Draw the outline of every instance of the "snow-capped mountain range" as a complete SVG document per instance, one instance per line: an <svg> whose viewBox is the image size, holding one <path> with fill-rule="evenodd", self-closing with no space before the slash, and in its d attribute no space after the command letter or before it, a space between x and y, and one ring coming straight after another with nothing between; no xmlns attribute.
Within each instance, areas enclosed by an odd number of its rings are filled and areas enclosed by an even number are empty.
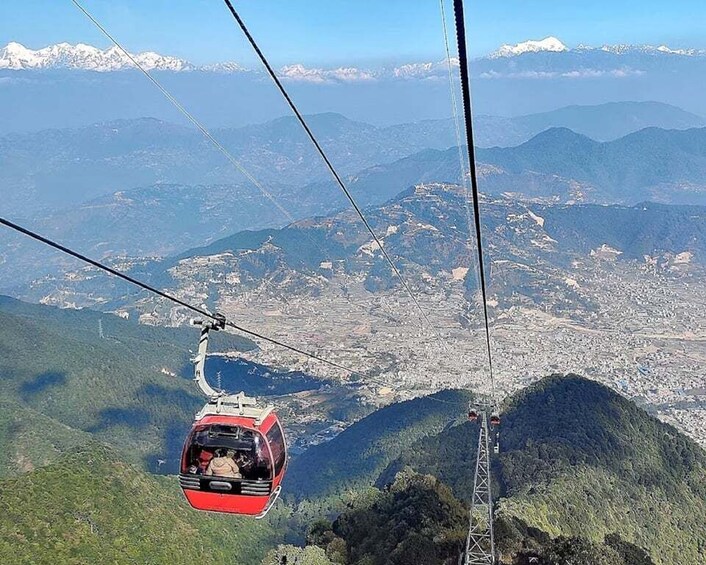
<svg viewBox="0 0 706 565"><path fill-rule="evenodd" d="M112 47L105 50L81 43L74 45L67 43L61 43L36 50L29 49L17 42L10 42L4 48L0 49L0 69L24 70L31 69L50 69L59 68L89 70L101 72L115 71L135 67L129 57L116 47ZM185 60L152 52L144 52L132 55L138 63L148 70L163 70L178 71L193 70L194 66Z"/></svg>
<svg viewBox="0 0 706 565"><path fill-rule="evenodd" d="M69 69L103 72L119 71L134 68L131 57L147 70L159 70L176 72L195 71L237 73L248 71L235 61L203 66L197 66L186 60L153 52L145 52L127 55L115 46L104 50L90 45L61 43L36 50L30 49L16 42L12 42L0 49L0 70ZM552 36L539 40L530 40L512 45L506 44L479 61L489 63L541 53L554 53L568 58L571 54L602 53L618 57L639 56L706 57L706 51L693 49L673 49L667 46L606 45L599 47L579 46L570 48L557 38ZM432 62L415 62L391 68L377 69L362 69L354 67L345 67L334 69L310 68L300 64L291 64L280 69L280 76L286 80L306 82L354 82L388 78L395 79L418 79L444 76L447 66L447 61ZM458 64L457 59L451 59L452 66Z"/></svg>
<svg viewBox="0 0 706 565"><path fill-rule="evenodd" d="M489 58L514 57L528 53L547 52L578 52L601 51L618 55L639 53L661 55L677 55L690 57L701 56L706 56L706 50L688 49L673 49L665 45L656 46L648 45L633 45L627 44L605 45L598 47L580 45L571 49L556 37L550 36L540 40L530 40L513 45L505 44L488 56Z"/></svg>
<svg viewBox="0 0 706 565"><path fill-rule="evenodd" d="M502 57L511 57L529 53L544 51L551 52L562 52L570 50L567 46L558 39L554 37L548 37L541 40L530 40L520 43L514 45L504 44L496 51L490 55L491 58Z"/></svg>

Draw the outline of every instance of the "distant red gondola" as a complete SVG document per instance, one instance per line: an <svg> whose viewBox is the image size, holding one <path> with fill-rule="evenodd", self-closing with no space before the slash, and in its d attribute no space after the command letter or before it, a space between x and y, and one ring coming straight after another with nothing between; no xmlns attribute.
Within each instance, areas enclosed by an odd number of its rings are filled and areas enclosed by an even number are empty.
<svg viewBox="0 0 706 565"><path fill-rule="evenodd" d="M499 426L501 422L500 417L498 414L492 414L490 418L490 422L491 426Z"/></svg>
<svg viewBox="0 0 706 565"><path fill-rule="evenodd" d="M203 322L198 355L195 360L196 364L195 379L202 391L209 397L209 401L196 416L191 432L186 439L182 453L179 480L185 496L192 507L202 510L263 517L272 506L279 495L287 463L287 450L283 430L272 407L259 407L254 399L243 394L229 395L211 388L205 380L203 368L205 363L209 329L222 329L225 320L220 318L215 322Z"/></svg>

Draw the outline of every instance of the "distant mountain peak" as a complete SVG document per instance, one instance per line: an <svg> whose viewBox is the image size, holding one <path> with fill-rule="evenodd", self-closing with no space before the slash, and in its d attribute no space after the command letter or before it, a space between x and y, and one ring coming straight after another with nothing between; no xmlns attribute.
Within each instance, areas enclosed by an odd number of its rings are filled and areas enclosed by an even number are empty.
<svg viewBox="0 0 706 565"><path fill-rule="evenodd" d="M540 40L530 40L513 45L507 44L502 45L498 50L491 54L491 57L510 57L520 55L525 53L548 52L562 52L570 50L565 44L555 37L550 36Z"/></svg>
<svg viewBox="0 0 706 565"><path fill-rule="evenodd" d="M560 53L565 52L603 52L617 55L638 54L665 55L673 55L691 57L706 56L706 50L702 50L690 48L672 48L663 44L658 46L650 45L618 44L607 44L597 47L583 44L570 48L553 35L540 40L529 40L512 45L504 44L498 49L490 54L487 58L505 58L514 57L529 53L550 52Z"/></svg>
<svg viewBox="0 0 706 565"><path fill-rule="evenodd" d="M555 143L559 142L568 143L599 143L583 134L574 131L567 127L561 126L555 126L540 132L524 143L528 145L533 144L551 142Z"/></svg>
<svg viewBox="0 0 706 565"><path fill-rule="evenodd" d="M612 45L604 45L598 48L582 46L582 50L598 50L619 55L634 53L661 55L676 55L689 57L706 56L706 51L695 49L673 49L664 44L659 46L647 45L617 44Z"/></svg>
<svg viewBox="0 0 706 565"><path fill-rule="evenodd" d="M0 70L30 70L53 69L84 70L102 72L118 71L135 68L131 57L145 69L177 72L186 71L198 71L228 74L250 72L237 62L230 61L198 66L186 60L149 51L127 55L118 47L113 46L104 50L90 45L79 43L75 45L63 42L36 50L30 49L17 42L10 42L4 48L0 48ZM281 78L293 81L319 83L337 82L344 83L375 80L375 72L354 67L322 68L311 68L298 63L283 66L278 73Z"/></svg>
<svg viewBox="0 0 706 565"><path fill-rule="evenodd" d="M0 48L0 69L22 70L29 69L72 69L105 72L134 68L134 65L128 56L115 46L102 50L96 47L81 43L74 45L64 42L36 50L32 50L17 42L10 42L4 48ZM148 70L168 70L175 71L194 70L194 66L185 60L148 51L131 55L135 60Z"/></svg>
<svg viewBox="0 0 706 565"><path fill-rule="evenodd" d="M4 51L10 54L13 54L22 55L27 53L31 51L25 47L21 44L17 42L9 42L4 49Z"/></svg>

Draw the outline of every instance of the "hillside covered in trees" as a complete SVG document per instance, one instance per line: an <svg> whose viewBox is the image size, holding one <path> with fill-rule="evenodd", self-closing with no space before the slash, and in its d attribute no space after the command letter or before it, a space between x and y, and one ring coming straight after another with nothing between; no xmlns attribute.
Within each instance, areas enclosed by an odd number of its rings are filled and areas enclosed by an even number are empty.
<svg viewBox="0 0 706 565"><path fill-rule="evenodd" d="M0 562L18 565L108 563L134 563L155 564L198 563L207 555L216 563L258 563L269 546L282 540L276 528L277 509L269 522L240 519L226 519L217 515L197 512L190 508L179 491L175 478L152 475L120 460L118 452L94 442L72 450L45 467L19 477L0 480Z"/></svg>
<svg viewBox="0 0 706 565"><path fill-rule="evenodd" d="M194 346L197 333L192 329L150 327L112 315L88 310L71 310L31 304L0 296L0 407L0 446L1 476L29 470L47 463L70 447L84 442L91 437L121 450L125 459L153 471L159 458L173 465L179 455L182 439L202 401L190 380L192 369L188 353ZM214 336L214 349L232 351L254 348L253 342L230 334L222 333Z"/></svg>
<svg viewBox="0 0 706 565"><path fill-rule="evenodd" d="M543 563L647 563L687 565L703 562L706 557L706 454L697 444L602 385L576 376L552 376L511 397L504 407L500 437L501 453L493 458L497 543L505 563L523 563L531 556L541 557ZM361 498L329 525L324 539L342 539L335 547L346 546L346 564L400 563L404 561L386 561L384 548L394 539L396 549L411 544L428 557L427 563L451 562L458 556L459 543L438 544L439 540L455 540L453 532L465 524L447 522L453 511L443 512L443 519L431 519L441 505L466 504L472 491L472 472L477 444L478 424L467 422L403 445L399 455L377 476L378 493ZM327 446L328 453L346 452L357 447L342 435ZM427 498L417 496L420 485L426 485ZM400 507L405 509L399 517L393 518ZM387 527L393 522L401 524L398 528ZM418 527L427 532L420 539ZM410 501L426 500L421 506ZM408 505L399 501L408 497ZM312 540L320 543L321 535Z"/></svg>
<svg viewBox="0 0 706 565"><path fill-rule="evenodd" d="M478 430L463 414L472 394L466 391L448 391L383 407L353 424L331 441L310 448L291 461L282 499L264 521L195 513L182 499L175 477L153 475L159 454L178 453L183 433L201 400L192 389L188 356L194 331L150 328L97 312L62 310L0 298L0 509L0 562L31 563L190 563L207 555L225 562L278 565L283 562L360 565L418 563L455 563L464 544ZM492 458L498 546L504 563L523 564L535 556L544 564L689 565L706 561L706 453L689 439L602 385L576 376L554 376L543 379L505 401L499 439L500 453ZM250 348L252 343L218 333L216 347L231 350Z"/></svg>

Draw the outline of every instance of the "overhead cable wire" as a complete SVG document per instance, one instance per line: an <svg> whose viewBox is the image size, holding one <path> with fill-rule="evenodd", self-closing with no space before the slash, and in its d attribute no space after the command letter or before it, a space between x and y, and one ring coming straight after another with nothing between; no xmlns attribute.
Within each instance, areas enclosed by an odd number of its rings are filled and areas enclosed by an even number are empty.
<svg viewBox="0 0 706 565"><path fill-rule="evenodd" d="M202 316L216 320L216 315L200 307L191 304L173 295L167 293L78 252L8 220L0 217L0 224L42 243L123 280L179 305ZM364 377L361 373L345 366L308 352L252 330L247 329L230 321L226 321L226 325L246 335L262 340L341 370Z"/></svg>
<svg viewBox="0 0 706 565"><path fill-rule="evenodd" d="M490 342L490 329L487 299L487 288L485 274L480 209L474 140L473 135L473 123L470 84L468 68L467 44L463 4L463 0L454 0L454 12L459 58L459 66L460 74L468 156L470 168L471 186L478 256L479 274L483 309L486 343L492 398L493 402L496 402L491 343Z"/></svg>
<svg viewBox="0 0 706 565"><path fill-rule="evenodd" d="M461 128L458 113L456 93L456 87L453 77L453 71L451 59L451 52L446 19L445 0L440 0L440 8L444 41L446 54L446 59L449 82L452 113L454 125L461 176L461 181L464 191L464 204L468 234L468 238L469 246L473 238L473 224L471 218L471 202L472 198L469 189L467 181L466 164L463 153L463 144L461 134ZM476 273L478 276L478 268L477 263L474 263Z"/></svg>
<svg viewBox="0 0 706 565"><path fill-rule="evenodd" d="M464 157L462 136L457 104L456 87L454 78L450 44L447 26L447 20L445 4L446 0L439 1L443 35L446 57L446 65L448 74L451 108L454 126L459 165L461 176L460 178L464 193L464 208L467 230L466 246L469 252L469 260L473 266L473 271L476 276L476 281L480 281L478 262L472 260L474 254L473 235L474 231L471 213L472 196L468 184L468 176L466 170L466 161ZM469 333L472 333L471 327L469 324Z"/></svg>
<svg viewBox="0 0 706 565"><path fill-rule="evenodd" d="M466 188L466 168L463 153L461 131L458 114L455 84L453 78L453 72L450 45L447 27L447 22L445 6L445 0L440 0L440 8L446 56L446 63L449 81L452 112L461 174L461 177L464 188ZM470 214L469 216L469 229L470 227Z"/></svg>
<svg viewBox="0 0 706 565"><path fill-rule="evenodd" d="M275 196L271 193L219 142L215 138L165 87L140 64L132 54L128 52L116 38L84 7L76 0L70 1L94 24L96 28L124 54L147 79L167 98L169 102L193 124L227 159L236 169L240 172L293 224L297 221L277 200ZM304 232L308 240L320 251L323 258L329 257L328 252L306 232ZM360 305L355 304L360 309L364 308Z"/></svg>
<svg viewBox="0 0 706 565"><path fill-rule="evenodd" d="M473 251L473 230L471 216L471 195L468 187L466 169L466 165L463 152L463 145L457 105L456 88L455 82L453 76L453 69L449 36L447 26L447 19L445 5L446 0L439 0L440 12L446 57L446 64L448 77L451 107L458 156L460 175L460 179L464 192L464 208L468 233L466 240L469 253L469 258L474 266L474 271L478 276L478 270L477 262L472 261ZM477 275L477 280L480 280Z"/></svg>
<svg viewBox="0 0 706 565"><path fill-rule="evenodd" d="M221 321L216 315L200 307L195 306L177 297L156 288L89 257L4 218L0 217L0 224L19 233L31 238L107 273L183 307L206 318ZM381 386L389 386L388 382L368 376L346 366L288 344L277 339L266 336L256 331L245 328L226 319L225 325L239 332L275 345L337 369L345 371L352 375L356 375ZM427 399L446 404L458 404L444 400L428 396ZM344 382L343 385L350 386L357 383L353 382Z"/></svg>
<svg viewBox="0 0 706 565"><path fill-rule="evenodd" d="M223 0L268 73L321 157L333 177L382 253L385 260L389 265L420 313L422 318L446 350L446 347L438 335L428 316L422 307L403 276L383 246L382 242L375 233L356 201L329 159L305 120L252 35L230 0Z"/></svg>
<svg viewBox="0 0 706 565"><path fill-rule="evenodd" d="M200 121L196 118L130 53L119 42L78 0L70 1L94 24L96 28L118 48L120 52L132 62L135 66L168 100L175 108L195 126L214 147L222 153L230 163L254 185L289 221L295 223L295 219L277 200L238 160L202 125Z"/></svg>

